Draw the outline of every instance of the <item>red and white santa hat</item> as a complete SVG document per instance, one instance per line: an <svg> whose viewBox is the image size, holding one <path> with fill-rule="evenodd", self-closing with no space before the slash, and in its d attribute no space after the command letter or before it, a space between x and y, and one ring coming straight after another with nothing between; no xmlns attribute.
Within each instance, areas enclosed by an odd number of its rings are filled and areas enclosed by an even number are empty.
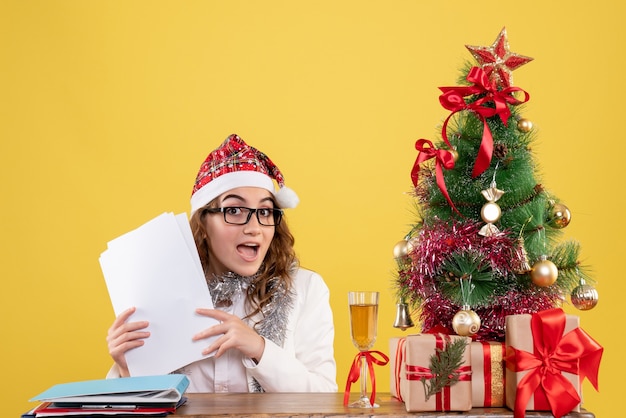
<svg viewBox="0 0 626 418"><path fill-rule="evenodd" d="M215 198L231 189L239 187L258 187L270 191L274 196L280 208L295 208L300 200L294 191L285 186L283 175L273 162L263 153L255 148L248 145L239 136L232 134L216 149L209 154L201 166L194 185L191 198L191 214L207 204ZM278 187L277 191L274 180Z"/></svg>

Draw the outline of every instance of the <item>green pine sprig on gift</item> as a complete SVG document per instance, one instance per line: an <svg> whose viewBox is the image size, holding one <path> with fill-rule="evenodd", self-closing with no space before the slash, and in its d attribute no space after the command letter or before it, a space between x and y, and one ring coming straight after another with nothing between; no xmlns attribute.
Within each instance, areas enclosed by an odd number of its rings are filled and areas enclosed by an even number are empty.
<svg viewBox="0 0 626 418"><path fill-rule="evenodd" d="M424 388L426 402L432 396L443 390L447 386L451 386L458 382L460 377L458 370L463 365L463 355L468 344L466 339L462 338L456 338L442 349L436 347L435 352L430 358L430 369L433 376L431 379L421 378Z"/></svg>

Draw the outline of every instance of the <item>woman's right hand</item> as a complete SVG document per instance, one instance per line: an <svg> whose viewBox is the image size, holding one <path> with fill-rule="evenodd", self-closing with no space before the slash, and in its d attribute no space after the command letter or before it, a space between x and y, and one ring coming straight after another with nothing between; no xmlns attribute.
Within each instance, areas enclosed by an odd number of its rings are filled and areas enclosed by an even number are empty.
<svg viewBox="0 0 626 418"><path fill-rule="evenodd" d="M135 311L137 309L133 307L128 309L120 314L115 320L109 329L106 340L108 345L109 353L118 367L121 377L126 377L130 376L125 356L126 351L142 346L145 338L149 337L150 333L147 331L141 331L148 327L149 321L126 322Z"/></svg>

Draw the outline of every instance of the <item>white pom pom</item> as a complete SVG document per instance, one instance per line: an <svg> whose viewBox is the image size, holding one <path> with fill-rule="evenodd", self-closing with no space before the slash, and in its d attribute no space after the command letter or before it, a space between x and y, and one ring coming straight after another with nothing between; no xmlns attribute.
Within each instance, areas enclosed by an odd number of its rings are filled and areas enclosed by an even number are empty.
<svg viewBox="0 0 626 418"><path fill-rule="evenodd" d="M280 208L294 208L299 204L299 199L296 193L291 189L283 185L275 194L276 199Z"/></svg>

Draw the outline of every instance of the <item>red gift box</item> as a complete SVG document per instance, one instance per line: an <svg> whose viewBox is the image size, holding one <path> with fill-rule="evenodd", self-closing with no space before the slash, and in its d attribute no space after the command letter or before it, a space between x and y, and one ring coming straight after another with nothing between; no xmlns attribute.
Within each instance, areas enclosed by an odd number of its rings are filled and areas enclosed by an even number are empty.
<svg viewBox="0 0 626 418"><path fill-rule="evenodd" d="M524 418L526 410L549 410L557 418L561 417L571 411L579 411L581 399L581 382L586 376L597 390L598 370L603 348L579 327L579 317L565 314L561 308L555 308L532 314L513 315L505 317L506 369L506 405L513 410L515 418Z"/></svg>
<svg viewBox="0 0 626 418"><path fill-rule="evenodd" d="M471 342L472 391L472 403L473 407L501 407L505 405L505 369L504 360L505 346L504 342L487 341Z"/></svg>
<svg viewBox="0 0 626 418"><path fill-rule="evenodd" d="M405 403L407 412L430 411L469 411L472 407L470 349L471 338L439 334L419 334L410 335L405 338L393 338L390 342L390 358L392 374L391 379L391 393ZM463 339L466 344L460 367L454 371L458 376L458 381L445 387L441 390L427 399L425 383L436 377L430 369L430 359L438 350L443 350L454 340Z"/></svg>

